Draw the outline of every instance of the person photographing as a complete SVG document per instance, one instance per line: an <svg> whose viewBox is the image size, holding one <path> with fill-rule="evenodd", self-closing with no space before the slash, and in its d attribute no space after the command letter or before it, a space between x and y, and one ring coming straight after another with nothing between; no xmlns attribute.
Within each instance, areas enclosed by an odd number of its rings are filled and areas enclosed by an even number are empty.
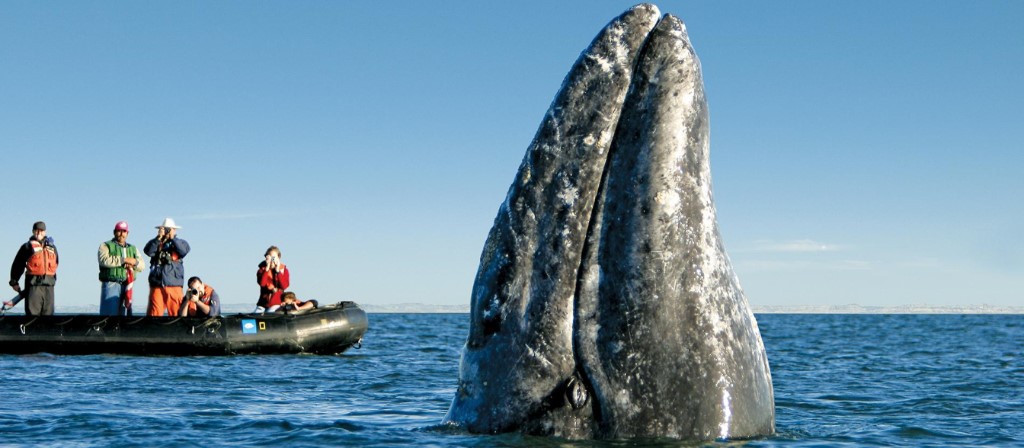
<svg viewBox="0 0 1024 448"><path fill-rule="evenodd" d="M148 279L150 288L147 312L148 316L178 315L183 298L184 270L182 259L189 253L190 247L187 241L177 237L176 232L180 229L171 218L166 218L160 226L156 226L157 236L149 241L144 248L145 254L151 258L150 271Z"/></svg>
<svg viewBox="0 0 1024 448"><path fill-rule="evenodd" d="M182 316L195 317L212 317L220 315L220 300L218 295L212 286L204 283L199 277L193 276L188 281L188 291L186 292L178 314Z"/></svg>
<svg viewBox="0 0 1024 448"><path fill-rule="evenodd" d="M290 274L286 266L281 261L281 251L275 246L270 246L265 252L265 259L259 264L256 276L260 289L260 295L255 312L260 313L264 311L273 312L281 305L281 295L290 286Z"/></svg>

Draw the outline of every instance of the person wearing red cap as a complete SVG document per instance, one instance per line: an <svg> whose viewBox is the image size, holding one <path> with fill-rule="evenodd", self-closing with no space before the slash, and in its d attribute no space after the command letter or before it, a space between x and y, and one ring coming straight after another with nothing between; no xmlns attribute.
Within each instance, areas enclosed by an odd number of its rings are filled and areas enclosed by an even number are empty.
<svg viewBox="0 0 1024 448"><path fill-rule="evenodd" d="M4 305L12 306L21 299L25 300L25 315L52 315L54 311L54 287L56 280L56 272L59 260L57 251L52 238L46 235L46 224L40 221L33 224L33 234L28 241L20 247L12 264L11 268L9 285L19 294L18 298ZM19 285L18 281L25 273L25 285L23 290Z"/></svg>
<svg viewBox="0 0 1024 448"><path fill-rule="evenodd" d="M101 244L98 250L99 276L101 288L100 315L131 316L131 297L129 289L135 278L135 273L143 272L144 264L137 247L127 242L129 227L127 222L119 221L114 226L112 239Z"/></svg>

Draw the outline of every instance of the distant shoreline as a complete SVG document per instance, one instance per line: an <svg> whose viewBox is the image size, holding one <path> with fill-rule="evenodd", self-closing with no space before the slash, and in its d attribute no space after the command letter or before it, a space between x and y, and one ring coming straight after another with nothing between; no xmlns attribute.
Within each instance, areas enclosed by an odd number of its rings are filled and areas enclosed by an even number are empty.
<svg viewBox="0 0 1024 448"><path fill-rule="evenodd" d="M981 305L961 305L949 306L927 305L868 306L850 304L844 305L752 306L754 314L998 314L1017 315L1024 314L1024 307L1016 307ZM389 314L467 314L471 311L469 305L442 305L419 303L376 304L356 302L368 313ZM72 306L62 307L58 304L56 310L58 314L98 314L98 306ZM222 304L222 314L249 313L254 309L252 304ZM13 314L23 314L21 306L9 312Z"/></svg>
<svg viewBox="0 0 1024 448"><path fill-rule="evenodd" d="M1024 307L1007 307L984 305L941 306L931 305L868 306L855 305L835 305L819 306L815 305L793 306L753 306L754 314L1012 314L1024 314ZM398 304L359 304L367 313L470 313L470 305L437 305L417 303L402 303Z"/></svg>

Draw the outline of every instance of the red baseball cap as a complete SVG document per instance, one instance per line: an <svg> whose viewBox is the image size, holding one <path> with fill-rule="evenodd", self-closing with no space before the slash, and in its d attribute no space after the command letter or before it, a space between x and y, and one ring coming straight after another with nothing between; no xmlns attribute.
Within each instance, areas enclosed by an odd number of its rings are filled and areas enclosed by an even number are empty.
<svg viewBox="0 0 1024 448"><path fill-rule="evenodd" d="M125 221L120 221L115 224L114 231L123 230L127 232L129 229L128 223Z"/></svg>

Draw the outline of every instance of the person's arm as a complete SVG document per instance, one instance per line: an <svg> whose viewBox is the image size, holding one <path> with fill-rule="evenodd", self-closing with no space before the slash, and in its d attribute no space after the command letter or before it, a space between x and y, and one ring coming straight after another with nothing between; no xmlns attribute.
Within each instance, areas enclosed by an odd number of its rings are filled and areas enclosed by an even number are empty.
<svg viewBox="0 0 1024 448"><path fill-rule="evenodd" d="M271 271L267 267L264 262L259 265L257 273L257 281L259 285L262 289L274 289L274 278Z"/></svg>
<svg viewBox="0 0 1024 448"><path fill-rule="evenodd" d="M123 266L123 258L119 256L110 254L109 248L106 243L101 243L101 244L98 250L98 260L100 267L107 268L115 268Z"/></svg>
<svg viewBox="0 0 1024 448"><path fill-rule="evenodd" d="M20 293L21 289L18 282L26 268L26 263L30 254L26 253L26 249L31 250L24 245L20 247L12 264L10 274L10 280L9 285L16 291Z"/></svg>
<svg viewBox="0 0 1024 448"><path fill-rule="evenodd" d="M188 254L190 250L190 246L185 240L175 237L171 241L179 257L179 260L183 258Z"/></svg>
<svg viewBox="0 0 1024 448"><path fill-rule="evenodd" d="M144 247L144 253L148 256L152 258L157 256L159 250L160 244L159 240L155 238L147 242L147 243Z"/></svg>
<svg viewBox="0 0 1024 448"><path fill-rule="evenodd" d="M145 267L145 265L144 261L141 256L140 258L138 255L135 259L136 263L134 267L135 272L142 272Z"/></svg>
<svg viewBox="0 0 1024 448"><path fill-rule="evenodd" d="M194 302L197 308L197 311L202 313L203 314L209 315L210 310L210 306L204 303L200 300L197 300Z"/></svg>
<svg viewBox="0 0 1024 448"><path fill-rule="evenodd" d="M286 266L282 264L282 271L278 272L276 277L279 290L287 290L290 285L290 275L288 270Z"/></svg>
<svg viewBox="0 0 1024 448"><path fill-rule="evenodd" d="M207 313L211 317L215 316L219 316L221 312L220 302L218 292L214 291L211 296L211 298Z"/></svg>

